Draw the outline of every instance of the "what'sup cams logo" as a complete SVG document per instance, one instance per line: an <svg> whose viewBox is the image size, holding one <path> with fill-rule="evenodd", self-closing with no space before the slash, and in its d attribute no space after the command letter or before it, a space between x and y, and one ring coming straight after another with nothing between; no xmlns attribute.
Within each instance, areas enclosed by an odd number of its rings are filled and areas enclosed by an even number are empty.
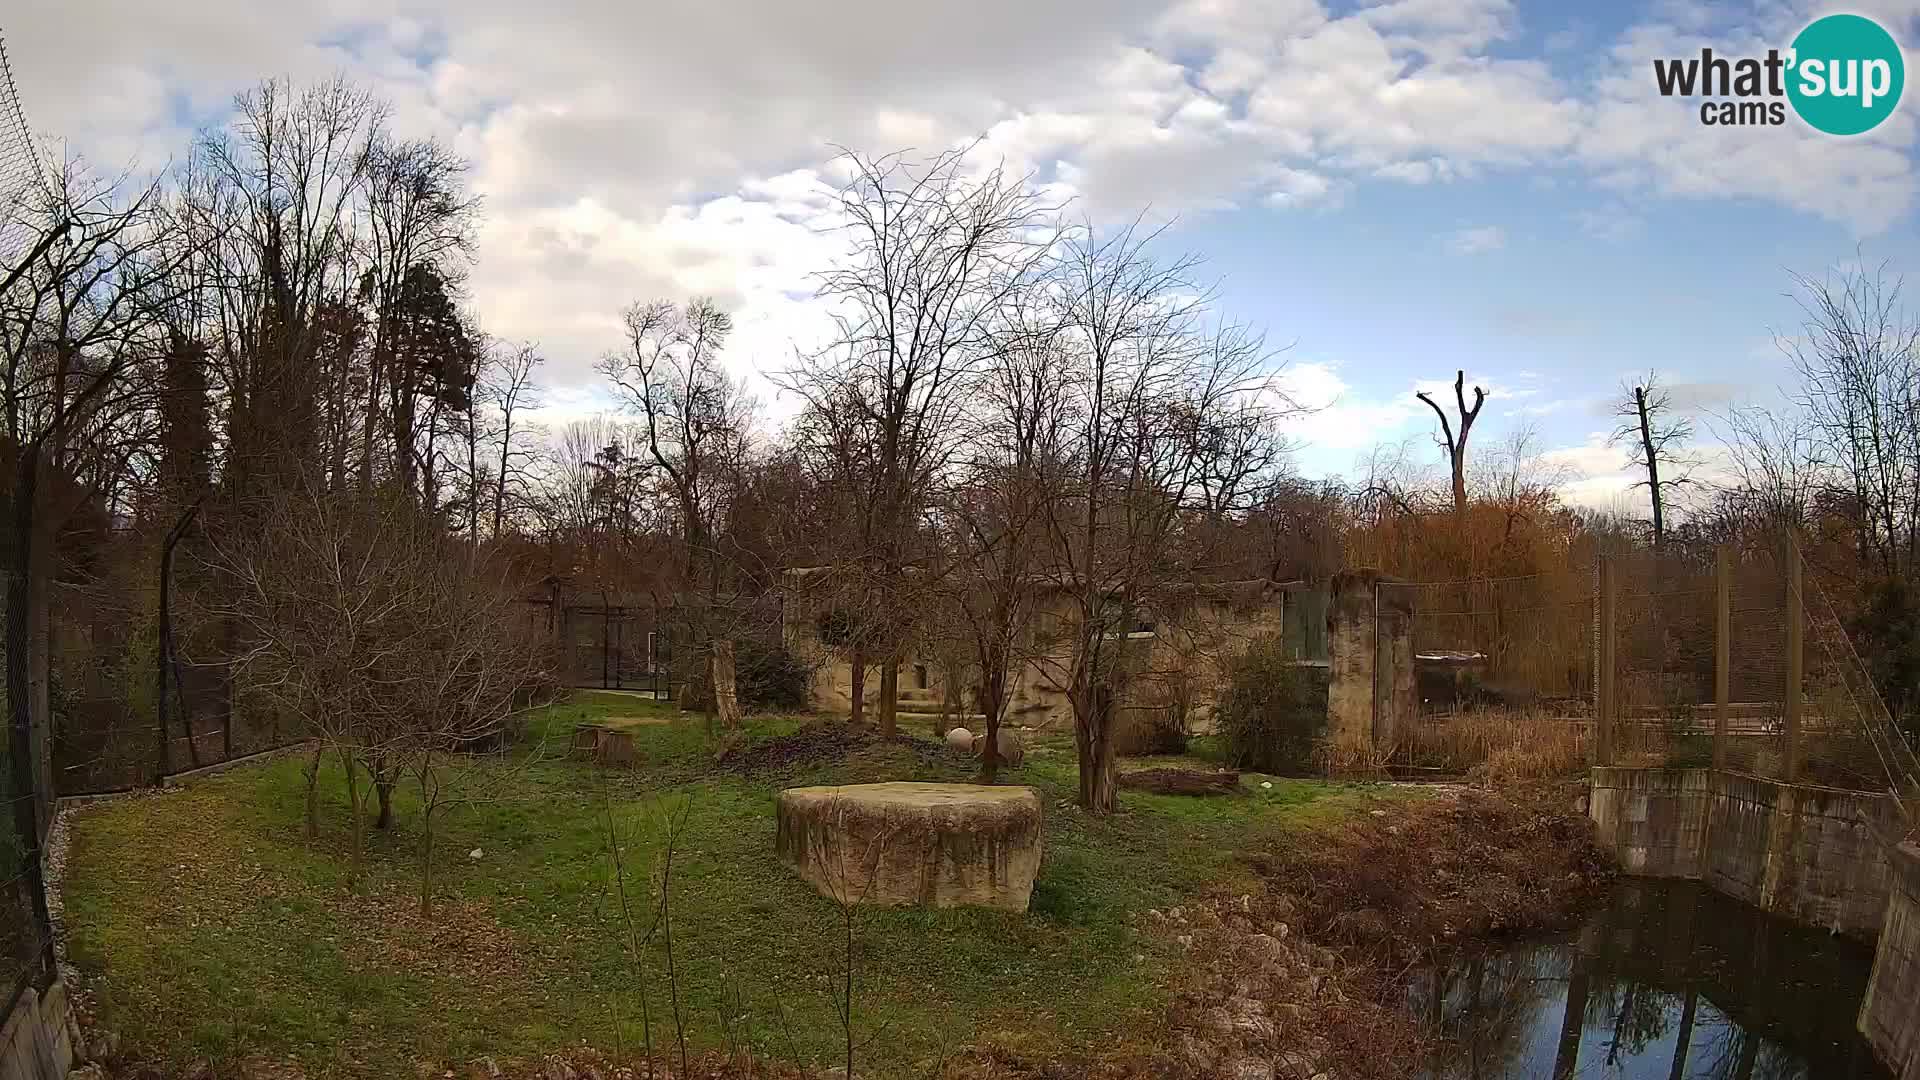
<svg viewBox="0 0 1920 1080"><path fill-rule="evenodd" d="M1891 34L1871 19L1851 14L1833 14L1817 19L1800 32L1787 50L1769 49L1764 58L1728 58L1703 47L1698 57L1653 60L1656 83L1662 97L1706 97L1699 107L1700 123L1714 126L1784 125L1788 104L1810 127L1835 136L1863 134L1883 122L1900 102L1904 87L1904 56Z"/></svg>

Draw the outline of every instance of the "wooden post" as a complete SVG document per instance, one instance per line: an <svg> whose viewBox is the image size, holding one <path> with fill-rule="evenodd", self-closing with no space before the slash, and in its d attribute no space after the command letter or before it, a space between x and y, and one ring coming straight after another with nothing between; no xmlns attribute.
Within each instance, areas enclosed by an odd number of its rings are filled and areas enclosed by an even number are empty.
<svg viewBox="0 0 1920 1080"><path fill-rule="evenodd" d="M1731 600L1733 569L1733 555L1730 546L1723 544L1717 548L1716 590L1715 719L1712 755L1713 769L1725 770L1727 766L1728 736L1730 701L1731 629Z"/></svg>
<svg viewBox="0 0 1920 1080"><path fill-rule="evenodd" d="M1619 706L1616 680L1617 582L1617 569L1613 558L1602 555L1600 565L1600 613L1597 697L1595 722L1596 739L1595 760L1597 765L1606 766L1614 764Z"/></svg>
<svg viewBox="0 0 1920 1080"><path fill-rule="evenodd" d="M1785 608L1786 630L1786 679L1784 709L1785 741L1785 779L1789 782L1797 781L1801 768L1801 718L1803 702L1804 658L1804 619L1802 559L1793 535L1788 532L1783 547L1787 564Z"/></svg>

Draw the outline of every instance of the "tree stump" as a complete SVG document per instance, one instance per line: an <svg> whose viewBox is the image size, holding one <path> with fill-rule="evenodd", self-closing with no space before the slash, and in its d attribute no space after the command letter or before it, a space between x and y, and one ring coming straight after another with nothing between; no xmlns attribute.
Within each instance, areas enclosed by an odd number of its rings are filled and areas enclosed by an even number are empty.
<svg viewBox="0 0 1920 1080"><path fill-rule="evenodd" d="M600 724L584 722L577 725L574 730L571 747L574 753L585 756L591 756L597 751L599 738L602 730Z"/></svg>
<svg viewBox="0 0 1920 1080"><path fill-rule="evenodd" d="M605 765L629 766L635 763L637 757L632 733L624 731L601 730L595 749L595 757L599 764Z"/></svg>
<svg viewBox="0 0 1920 1080"><path fill-rule="evenodd" d="M840 903L947 907L965 905L1025 911L1042 855L1042 802L1036 790L1024 787L898 782L862 785L787 789L777 797L777 855L824 895Z"/></svg>

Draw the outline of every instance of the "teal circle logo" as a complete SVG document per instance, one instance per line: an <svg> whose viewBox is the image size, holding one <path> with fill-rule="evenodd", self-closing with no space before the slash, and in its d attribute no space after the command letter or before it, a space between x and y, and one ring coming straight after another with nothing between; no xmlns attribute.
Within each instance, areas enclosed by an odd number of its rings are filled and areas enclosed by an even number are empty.
<svg viewBox="0 0 1920 1080"><path fill-rule="evenodd" d="M1808 124L1825 133L1842 136L1858 135L1875 128L1893 112L1904 90L1904 55L1890 33L1871 19L1851 14L1834 14L1817 19L1802 30L1792 43L1787 94L1796 113Z"/></svg>

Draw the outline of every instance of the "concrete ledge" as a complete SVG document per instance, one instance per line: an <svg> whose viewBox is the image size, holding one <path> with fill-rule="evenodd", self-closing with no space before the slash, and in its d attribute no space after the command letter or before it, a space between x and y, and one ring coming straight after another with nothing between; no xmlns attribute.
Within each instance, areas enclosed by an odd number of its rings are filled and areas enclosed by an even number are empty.
<svg viewBox="0 0 1920 1080"><path fill-rule="evenodd" d="M1858 1028L1896 1080L1920 1080L1920 847L1905 842L1896 848L1890 860L1891 892L1872 972L1858 1018Z"/></svg>
<svg viewBox="0 0 1920 1080"><path fill-rule="evenodd" d="M1893 797L1783 782L1707 769L1594 768L1589 812L1599 838L1629 874L1702 880L1724 894L1810 926L1870 939L1880 933L1890 889L1886 843L1904 832L1904 822Z"/></svg>
<svg viewBox="0 0 1920 1080"><path fill-rule="evenodd" d="M64 1080L76 1060L77 1028L69 1009L65 984L56 978L46 989L38 991L31 987L25 988L0 1030L0 1080Z"/></svg>

